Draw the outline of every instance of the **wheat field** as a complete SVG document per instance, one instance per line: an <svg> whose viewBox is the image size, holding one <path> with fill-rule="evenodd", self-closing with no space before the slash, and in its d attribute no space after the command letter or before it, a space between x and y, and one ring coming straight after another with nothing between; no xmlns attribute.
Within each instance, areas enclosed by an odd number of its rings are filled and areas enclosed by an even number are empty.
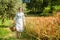
<svg viewBox="0 0 60 40"><path fill-rule="evenodd" d="M26 17L26 24L25 29L28 34L30 34L34 35L34 36L39 38L44 37L46 37L51 38L49 37L55 38L53 37L58 38L60 38L60 13L58 13L54 16L44 17Z"/></svg>

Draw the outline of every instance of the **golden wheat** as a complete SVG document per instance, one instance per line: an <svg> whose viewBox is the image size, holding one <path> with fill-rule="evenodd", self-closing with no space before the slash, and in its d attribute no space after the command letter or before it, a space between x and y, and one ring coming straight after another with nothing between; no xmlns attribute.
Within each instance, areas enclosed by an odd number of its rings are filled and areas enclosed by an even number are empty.
<svg viewBox="0 0 60 40"><path fill-rule="evenodd" d="M27 22L26 26L26 30L28 33L32 33L37 36L39 37L44 36L50 37L50 36L54 37L58 36L56 37L60 37L60 30L58 30L58 27L60 23L60 14L59 12L56 16L46 17L26 17L26 24Z"/></svg>

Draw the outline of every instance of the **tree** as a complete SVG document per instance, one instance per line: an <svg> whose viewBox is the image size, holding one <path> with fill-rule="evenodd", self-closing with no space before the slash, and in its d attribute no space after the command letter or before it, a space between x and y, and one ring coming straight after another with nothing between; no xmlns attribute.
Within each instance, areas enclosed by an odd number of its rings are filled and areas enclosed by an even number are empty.
<svg viewBox="0 0 60 40"><path fill-rule="evenodd" d="M41 13L43 14L43 11L46 7L50 6L50 10L49 11L50 13L49 14L53 12L55 4L56 5L60 5L60 1L58 0L30 0L30 3L26 3L27 5L27 9L31 11L28 13L32 13L33 15L33 12L38 14L42 14Z"/></svg>
<svg viewBox="0 0 60 40"><path fill-rule="evenodd" d="M42 13L44 9L44 8L48 6L48 0L29 0L32 2L28 3L27 4L27 9L32 10L29 12L33 11L35 13Z"/></svg>
<svg viewBox="0 0 60 40"><path fill-rule="evenodd" d="M4 22L5 17L6 18L10 18L9 19L13 17L15 14L17 10L17 9L20 5L20 1L18 0L0 0L0 14L2 21L3 24Z"/></svg>

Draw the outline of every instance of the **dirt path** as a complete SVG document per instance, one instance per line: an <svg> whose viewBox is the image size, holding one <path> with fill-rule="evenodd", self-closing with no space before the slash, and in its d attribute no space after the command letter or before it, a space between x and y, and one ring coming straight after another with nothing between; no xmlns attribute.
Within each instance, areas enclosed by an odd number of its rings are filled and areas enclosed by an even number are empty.
<svg viewBox="0 0 60 40"><path fill-rule="evenodd" d="M29 40L25 38L20 39L16 39L15 32L13 34L13 32L10 34L5 36L4 38L12 38L16 40Z"/></svg>
<svg viewBox="0 0 60 40"><path fill-rule="evenodd" d="M25 38L19 39L17 39L16 36L15 32L9 32L11 33L7 35L3 38L7 39L6 38L12 39L11 38L15 40L29 40ZM6 28L9 30L11 29Z"/></svg>

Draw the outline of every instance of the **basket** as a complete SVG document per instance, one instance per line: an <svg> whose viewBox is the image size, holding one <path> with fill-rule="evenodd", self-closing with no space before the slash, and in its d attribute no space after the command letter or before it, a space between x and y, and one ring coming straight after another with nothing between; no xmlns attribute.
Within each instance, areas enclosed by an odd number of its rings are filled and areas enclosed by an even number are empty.
<svg viewBox="0 0 60 40"><path fill-rule="evenodd" d="M10 29L13 33L14 30L15 32L16 30L15 24L11 24Z"/></svg>

